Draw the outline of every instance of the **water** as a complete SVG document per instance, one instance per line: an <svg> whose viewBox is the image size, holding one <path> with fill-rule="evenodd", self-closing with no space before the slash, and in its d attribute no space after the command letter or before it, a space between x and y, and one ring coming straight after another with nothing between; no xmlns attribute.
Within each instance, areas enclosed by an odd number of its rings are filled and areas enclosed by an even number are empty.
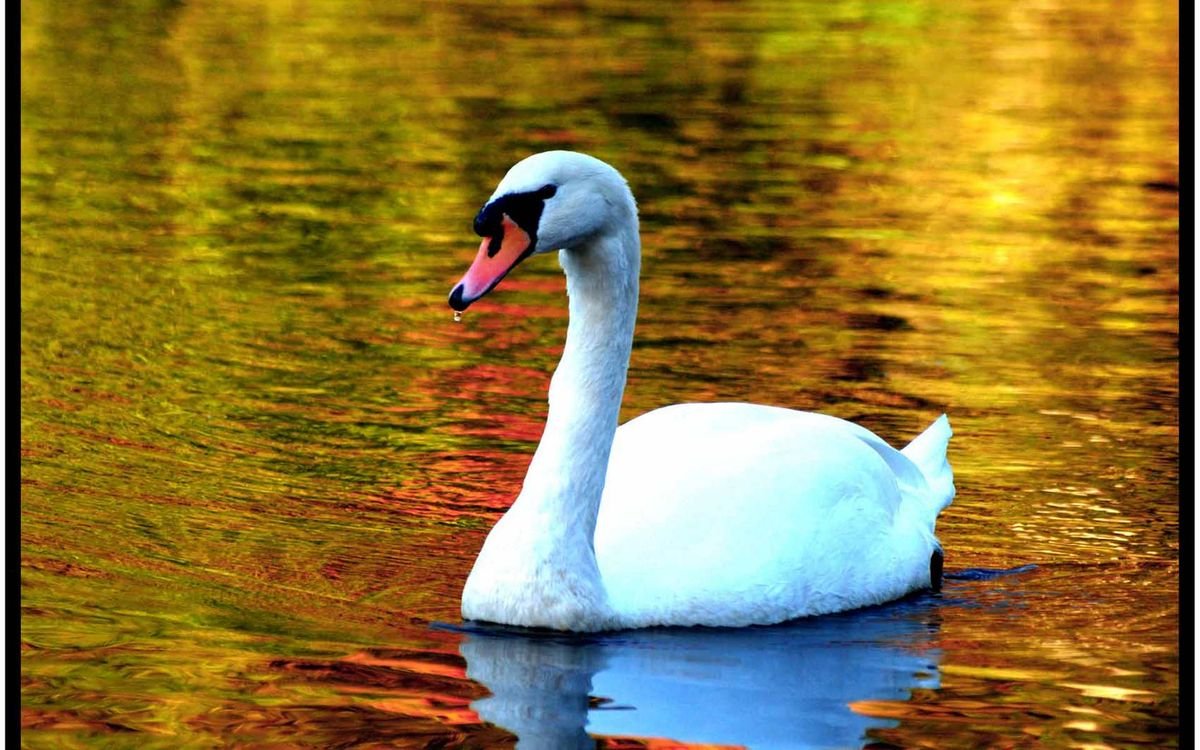
<svg viewBox="0 0 1200 750"><path fill-rule="evenodd" d="M29 747L472 747L589 744L625 748L692 743L765 747L1173 747L1179 722L1178 591L1178 16L1163 3L729 3L635 4L224 2L62 6L30 0L21 4L22 743ZM1036 570L985 580L949 580L944 591L870 611L745 632L667 631L578 640L456 630L458 593L486 531L515 495L545 417L545 390L566 330L562 275L551 258L532 259L455 325L444 299L475 253L470 220L509 165L529 152L558 147L591 151L624 171L640 201L645 252L640 316L622 419L674 401L750 400L838 414L903 444L944 410L957 430L950 450L960 494L938 524L948 570L1037 564Z"/></svg>

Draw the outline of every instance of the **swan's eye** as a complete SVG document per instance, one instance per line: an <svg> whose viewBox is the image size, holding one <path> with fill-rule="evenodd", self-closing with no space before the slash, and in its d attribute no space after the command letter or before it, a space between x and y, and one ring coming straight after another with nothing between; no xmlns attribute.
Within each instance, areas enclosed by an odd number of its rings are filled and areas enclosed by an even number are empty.
<svg viewBox="0 0 1200 750"><path fill-rule="evenodd" d="M474 222L474 230L480 237L494 237L502 231L501 216L507 214L532 237L536 237L536 229L544 207L544 201L557 194L558 185L548 184L539 189L531 191L505 194L490 202L481 209Z"/></svg>

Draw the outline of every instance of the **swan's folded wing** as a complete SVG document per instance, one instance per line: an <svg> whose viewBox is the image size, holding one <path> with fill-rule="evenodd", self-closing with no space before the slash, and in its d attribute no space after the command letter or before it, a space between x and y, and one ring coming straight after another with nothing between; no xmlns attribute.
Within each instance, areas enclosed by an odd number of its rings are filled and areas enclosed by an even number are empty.
<svg viewBox="0 0 1200 750"><path fill-rule="evenodd" d="M617 430L595 536L596 558L614 607L627 614L646 615L646 622L749 624L876 603L911 591L918 572L927 578L932 536L911 526L911 509L902 509L904 491L889 458L915 483L922 481L917 466L868 432L836 418L750 404L688 404L665 408L638 418Z"/></svg>

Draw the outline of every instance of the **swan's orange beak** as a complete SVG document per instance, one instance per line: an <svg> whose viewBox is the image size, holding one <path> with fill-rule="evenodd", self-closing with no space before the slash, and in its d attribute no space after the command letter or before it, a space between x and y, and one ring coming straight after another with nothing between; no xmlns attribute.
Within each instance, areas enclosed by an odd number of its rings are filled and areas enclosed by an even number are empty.
<svg viewBox="0 0 1200 750"><path fill-rule="evenodd" d="M473 263L449 296L449 304L455 311L463 311L472 303L489 292L519 263L533 251L533 244L530 236L505 213L502 218L500 236L483 238Z"/></svg>

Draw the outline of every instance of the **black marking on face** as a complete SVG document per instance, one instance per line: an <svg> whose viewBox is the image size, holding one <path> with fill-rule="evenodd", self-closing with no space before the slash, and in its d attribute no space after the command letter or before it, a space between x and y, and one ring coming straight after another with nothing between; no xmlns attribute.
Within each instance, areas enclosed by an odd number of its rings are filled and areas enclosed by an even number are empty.
<svg viewBox="0 0 1200 750"><path fill-rule="evenodd" d="M930 559L930 586L933 591L937 592L941 590L943 577L943 568L944 556L941 548L935 548Z"/></svg>
<svg viewBox="0 0 1200 750"><path fill-rule="evenodd" d="M501 249L503 237L502 217L506 214L530 236L530 250L536 247L538 225L544 209L545 201L557 193L557 185L549 184L537 190L518 193L510 193L500 196L486 204L475 217L473 229L478 236L490 238L487 250L488 257L493 257Z"/></svg>

